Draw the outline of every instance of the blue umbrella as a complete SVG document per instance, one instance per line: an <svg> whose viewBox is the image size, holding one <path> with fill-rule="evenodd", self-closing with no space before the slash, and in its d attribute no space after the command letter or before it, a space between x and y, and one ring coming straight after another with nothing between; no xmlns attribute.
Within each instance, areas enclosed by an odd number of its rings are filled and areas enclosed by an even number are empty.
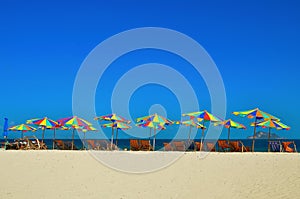
<svg viewBox="0 0 300 199"><path fill-rule="evenodd" d="M6 118L4 118L5 121L4 122L3 135L4 138L7 139L8 133L8 119Z"/></svg>

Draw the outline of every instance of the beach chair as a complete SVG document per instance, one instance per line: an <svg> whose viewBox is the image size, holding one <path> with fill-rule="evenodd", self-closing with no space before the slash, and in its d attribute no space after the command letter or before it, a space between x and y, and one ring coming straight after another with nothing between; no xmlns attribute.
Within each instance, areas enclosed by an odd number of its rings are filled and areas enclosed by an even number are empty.
<svg viewBox="0 0 300 199"><path fill-rule="evenodd" d="M150 140L140 140L140 150L146 151L150 151L154 149L153 148L151 144L150 145Z"/></svg>
<svg viewBox="0 0 300 199"><path fill-rule="evenodd" d="M88 151L89 150L100 150L100 145L94 140L86 140L87 144Z"/></svg>
<svg viewBox="0 0 300 199"><path fill-rule="evenodd" d="M294 141L289 141L285 142L282 142L283 150L285 152L289 152L289 153L293 152L297 152L296 145Z"/></svg>
<svg viewBox="0 0 300 199"><path fill-rule="evenodd" d="M280 141L269 141L270 147L270 152L283 152L282 145Z"/></svg>
<svg viewBox="0 0 300 199"><path fill-rule="evenodd" d="M231 144L230 146L226 140L218 140L218 151L227 152L232 151L233 150L231 146Z"/></svg>
<svg viewBox="0 0 300 199"><path fill-rule="evenodd" d="M215 144L211 142L206 142L206 151L216 152L214 151L216 151L215 146Z"/></svg>
<svg viewBox="0 0 300 199"><path fill-rule="evenodd" d="M55 146L54 148L61 150L72 150L72 142L68 142L61 140L54 140L54 146ZM73 150L78 150L76 146L74 144Z"/></svg>
<svg viewBox="0 0 300 199"><path fill-rule="evenodd" d="M105 139L106 140L98 140L97 144L99 145L101 151L102 150L114 150L115 149L115 145L113 144L111 148L111 142Z"/></svg>
<svg viewBox="0 0 300 199"><path fill-rule="evenodd" d="M174 151L174 149L172 145L172 143L163 143L164 147L164 150L167 151Z"/></svg>
<svg viewBox="0 0 300 199"><path fill-rule="evenodd" d="M184 142L182 141L175 141L173 142L174 150L177 151L186 151L186 147Z"/></svg>
<svg viewBox="0 0 300 199"><path fill-rule="evenodd" d="M194 150L196 151L200 151L201 148L203 148L203 146L201 146L201 142L194 142Z"/></svg>
<svg viewBox="0 0 300 199"><path fill-rule="evenodd" d="M139 151L140 149L140 145L138 140L130 140L130 150L133 151Z"/></svg>
<svg viewBox="0 0 300 199"><path fill-rule="evenodd" d="M231 146L231 152L248 152L250 151L250 147L246 147L243 143L244 142L238 141L230 141L229 145Z"/></svg>

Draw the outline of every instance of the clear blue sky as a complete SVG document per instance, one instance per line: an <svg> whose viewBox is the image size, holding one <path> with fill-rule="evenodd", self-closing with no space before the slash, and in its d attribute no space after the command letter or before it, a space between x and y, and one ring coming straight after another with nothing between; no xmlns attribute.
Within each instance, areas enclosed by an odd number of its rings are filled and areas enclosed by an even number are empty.
<svg viewBox="0 0 300 199"><path fill-rule="evenodd" d="M12 122L21 123L31 118L47 116L56 119L72 115L72 94L73 84L78 70L81 64L90 51L102 41L115 34L133 28L153 26L173 29L189 36L201 44L211 56L220 70L226 88L228 116L247 125L251 121L238 118L229 113L238 110L245 110L258 107L281 118L283 122L291 126L291 130L287 132L278 132L280 136L291 138L300 138L299 112L300 102L299 97L300 55L300 1L279 1L275 0L265 1L176 1L159 1L155 0L147 1L75 1L33 1L1 0L0 6L0 82L2 87L0 109L1 127L5 116ZM115 83L124 71L108 72L119 65L126 65L126 71L135 65L151 62L156 62L170 65L179 71L180 65L189 65L180 58L158 50L146 50L132 53L124 56L114 62L105 74L103 84L99 84L96 97L98 115L109 113L110 101L109 97ZM147 114L148 108L153 104L159 103L164 105L170 116L176 117L178 103L174 97L167 89L154 85L141 88L133 95L131 105L136 104L131 113L133 117ZM201 77L197 75L191 76L192 71L188 67L180 73L189 75L189 80L195 87L197 95L201 100L200 107L210 110L210 100L207 89ZM234 131L232 137L245 137L252 134L251 126L247 132ZM149 95L149 91L165 93L159 96Z"/></svg>

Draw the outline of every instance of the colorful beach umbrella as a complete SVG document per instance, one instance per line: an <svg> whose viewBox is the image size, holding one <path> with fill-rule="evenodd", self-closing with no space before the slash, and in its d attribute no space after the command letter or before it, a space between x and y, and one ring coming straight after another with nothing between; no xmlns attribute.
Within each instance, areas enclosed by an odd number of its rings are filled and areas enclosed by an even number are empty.
<svg viewBox="0 0 300 199"><path fill-rule="evenodd" d="M131 128L132 127L127 124L122 122L113 122L115 123L110 123L101 125L102 127L107 128L112 128L116 129L116 134L115 145L118 146L118 131L121 130L127 130ZM114 139L112 136L112 140Z"/></svg>
<svg viewBox="0 0 300 199"><path fill-rule="evenodd" d="M203 129L207 128L198 122L193 121L195 120L187 120L185 121L178 122L178 124L185 125L185 126L189 126L190 128L188 136L188 142L190 145L190 137L193 126L194 127L202 129Z"/></svg>
<svg viewBox="0 0 300 199"><path fill-rule="evenodd" d="M58 122L60 126L65 126L65 127L73 129L72 134L72 151L74 148L74 140L75 130L83 127L92 126L92 124L86 120L78 117L77 116L73 116L71 117L63 118L56 121Z"/></svg>
<svg viewBox="0 0 300 199"><path fill-rule="evenodd" d="M274 120L270 119L267 119L263 121L258 123L252 123L251 126L258 126L263 128L267 128L269 129L268 136L268 152L270 152L270 142L271 128L273 128L279 130L290 130L290 127L284 124L279 121Z"/></svg>
<svg viewBox="0 0 300 199"><path fill-rule="evenodd" d="M190 117L190 120L196 120L203 123L201 124L205 127L205 122L209 121L210 122L218 122L222 121L222 120L213 115L206 110L203 110L203 111L187 113L182 115L182 116L186 116ZM206 128L203 128L202 127L201 143L200 152L202 149L204 136L204 132Z"/></svg>
<svg viewBox="0 0 300 199"><path fill-rule="evenodd" d="M229 145L230 137L230 129L233 128L242 129L246 129L246 127L242 124L234 121L230 119L223 121L214 123L215 126L220 125L221 125L228 129L228 143Z"/></svg>
<svg viewBox="0 0 300 199"><path fill-rule="evenodd" d="M31 131L33 132L37 130L37 129L28 125L24 124L19 124L21 125L17 125L9 128L8 130L11 131L18 131L22 132L22 138L24 137L23 134L25 132Z"/></svg>
<svg viewBox="0 0 300 199"><path fill-rule="evenodd" d="M119 122L120 123L124 123L128 124L132 122L128 120L123 117L117 115L113 113L114 114L110 114L96 117L93 119L96 120L109 121L113 124L111 128L112 129L111 142L111 150L113 147L114 131L115 127L114 124Z"/></svg>
<svg viewBox="0 0 300 199"><path fill-rule="evenodd" d="M260 110L259 108L255 108L255 109L245 111L241 111L233 112L233 114L237 116L246 117L250 119L255 119L255 123L257 123L259 120L268 119L280 121L280 119L270 114ZM254 125L254 130L252 144L252 150L254 153L255 145L256 129L256 125Z"/></svg>
<svg viewBox="0 0 300 199"><path fill-rule="evenodd" d="M150 135L149 140L151 136L151 129L155 130L154 131L153 144L153 150L155 150L156 131L157 130L164 130L166 125L170 125L174 123L174 122L166 118L155 113L155 114L138 118L136 119L137 123L136 125L140 127L145 127L150 128ZM150 140L149 141L150 143Z"/></svg>
<svg viewBox="0 0 300 199"><path fill-rule="evenodd" d="M86 138L86 132L90 131L91 132L95 132L98 130L92 126L84 126L82 127L77 128L77 130L83 132L84 135L82 143L83 144L82 148L84 149L84 141Z"/></svg>
<svg viewBox="0 0 300 199"><path fill-rule="evenodd" d="M57 124L59 123L55 121L46 117L42 118L40 118L27 120L26 124L33 124L41 127L43 132L42 133L42 142L44 142L44 138L45 130L48 129L54 129L60 125Z"/></svg>

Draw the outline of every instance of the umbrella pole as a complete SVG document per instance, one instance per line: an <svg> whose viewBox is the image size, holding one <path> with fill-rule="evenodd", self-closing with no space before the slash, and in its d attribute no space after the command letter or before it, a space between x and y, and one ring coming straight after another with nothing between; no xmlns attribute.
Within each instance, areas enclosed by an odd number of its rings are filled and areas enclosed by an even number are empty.
<svg viewBox="0 0 300 199"><path fill-rule="evenodd" d="M84 144L84 142L86 138L86 132L82 132L84 133L84 136L82 142L82 149L84 150L85 149Z"/></svg>
<svg viewBox="0 0 300 199"><path fill-rule="evenodd" d="M188 139L188 146L190 146L190 138L192 127L191 125L190 127Z"/></svg>
<svg viewBox="0 0 300 199"><path fill-rule="evenodd" d="M117 148L118 142L118 127L116 133L116 137L115 144Z"/></svg>
<svg viewBox="0 0 300 199"><path fill-rule="evenodd" d="M252 143L252 152L254 152L255 144L256 131L256 127L257 119L256 117L255 121L254 125L255 123L254 127L254 131Z"/></svg>
<svg viewBox="0 0 300 199"><path fill-rule="evenodd" d="M155 151L155 145L156 133L156 129L154 127L154 133L153 146L153 151Z"/></svg>
<svg viewBox="0 0 300 199"><path fill-rule="evenodd" d="M53 151L55 146L54 145L56 144L54 144L56 133L56 129L54 127L54 131L53 144Z"/></svg>
<svg viewBox="0 0 300 199"><path fill-rule="evenodd" d="M72 143L71 147L73 148L71 148L73 151L74 147L74 137L75 129L73 127L72 139Z"/></svg>
<svg viewBox="0 0 300 199"><path fill-rule="evenodd" d="M44 136L45 128L43 126L42 139L43 144L44 142Z"/></svg>
<svg viewBox="0 0 300 199"><path fill-rule="evenodd" d="M111 144L111 151L113 147L113 143L114 133L114 128L112 126L112 131Z"/></svg>
<svg viewBox="0 0 300 199"><path fill-rule="evenodd" d="M268 152L270 152L270 140L271 128L269 127L268 140Z"/></svg>
<svg viewBox="0 0 300 199"><path fill-rule="evenodd" d="M202 128L202 133L201 140L200 151L202 151L203 144L204 132L204 130L206 129ZM204 126L205 120L203 120L203 128Z"/></svg>
<svg viewBox="0 0 300 199"><path fill-rule="evenodd" d="M228 129L228 140L227 141L229 145L230 137L230 126Z"/></svg>

